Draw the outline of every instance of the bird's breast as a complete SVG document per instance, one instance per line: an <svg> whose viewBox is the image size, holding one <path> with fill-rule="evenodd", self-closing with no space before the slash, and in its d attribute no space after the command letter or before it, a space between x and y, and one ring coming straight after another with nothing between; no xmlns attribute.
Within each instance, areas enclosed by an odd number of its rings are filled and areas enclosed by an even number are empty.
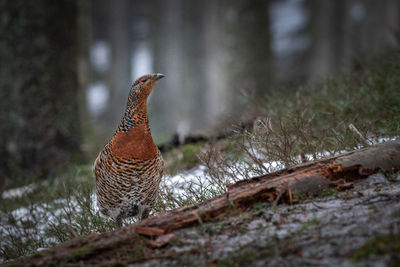
<svg viewBox="0 0 400 267"><path fill-rule="evenodd" d="M115 156L121 158L130 159L149 160L155 158L159 153L158 149L155 145L147 125L143 124L142 125L138 125L130 129L126 132L117 132L112 139L110 143L111 147L110 148L112 156Z"/></svg>

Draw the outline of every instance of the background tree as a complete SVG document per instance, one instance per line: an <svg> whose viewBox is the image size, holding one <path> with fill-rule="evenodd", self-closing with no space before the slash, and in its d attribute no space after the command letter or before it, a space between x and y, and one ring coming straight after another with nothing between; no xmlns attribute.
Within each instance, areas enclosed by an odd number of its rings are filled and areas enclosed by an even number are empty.
<svg viewBox="0 0 400 267"><path fill-rule="evenodd" d="M36 1L14 0L0 2L0 133L0 175L2 185L6 185L22 176L29 175L45 175L56 167L66 163L73 152L79 151L79 145L81 137L78 103L77 61L78 45L78 6L75 0L66 0L54 1L48 0Z"/></svg>

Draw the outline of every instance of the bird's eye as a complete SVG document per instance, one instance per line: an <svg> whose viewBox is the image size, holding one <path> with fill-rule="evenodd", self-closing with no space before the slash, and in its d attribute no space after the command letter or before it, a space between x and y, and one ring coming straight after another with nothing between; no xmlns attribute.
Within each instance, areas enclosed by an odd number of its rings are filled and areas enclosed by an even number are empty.
<svg viewBox="0 0 400 267"><path fill-rule="evenodd" d="M146 82L148 80L146 79L140 79L139 82L142 83Z"/></svg>

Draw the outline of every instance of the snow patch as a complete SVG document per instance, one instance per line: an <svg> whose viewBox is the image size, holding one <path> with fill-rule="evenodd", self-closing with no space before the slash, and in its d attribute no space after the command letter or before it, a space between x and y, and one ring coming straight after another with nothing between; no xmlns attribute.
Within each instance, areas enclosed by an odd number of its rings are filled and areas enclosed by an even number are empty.
<svg viewBox="0 0 400 267"><path fill-rule="evenodd" d="M2 193L2 199L7 199L21 197L26 194L33 192L37 187L37 184L29 184L29 185L17 188L10 189Z"/></svg>

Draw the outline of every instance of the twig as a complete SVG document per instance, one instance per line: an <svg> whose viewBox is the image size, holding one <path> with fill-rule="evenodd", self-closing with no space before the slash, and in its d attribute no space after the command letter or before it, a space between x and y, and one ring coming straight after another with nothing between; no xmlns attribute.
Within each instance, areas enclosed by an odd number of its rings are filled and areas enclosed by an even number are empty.
<svg viewBox="0 0 400 267"><path fill-rule="evenodd" d="M324 209L325 208L319 205L315 204L316 203L312 201L311 204L320 209Z"/></svg>
<svg viewBox="0 0 400 267"><path fill-rule="evenodd" d="M71 235L75 238L79 236L73 228L68 224L66 226L68 231L69 231Z"/></svg>
<svg viewBox="0 0 400 267"><path fill-rule="evenodd" d="M276 198L273 203L274 206L276 206L284 193L285 193L288 188L288 186L286 183L284 187L283 185L283 187L279 192L278 196Z"/></svg>
<svg viewBox="0 0 400 267"><path fill-rule="evenodd" d="M363 145L368 147L372 145L371 144L359 131L352 123L348 125L349 129L355 133L363 144Z"/></svg>
<svg viewBox="0 0 400 267"><path fill-rule="evenodd" d="M293 199L292 192L291 188L288 188L289 200L290 205L292 206L293 204Z"/></svg>

